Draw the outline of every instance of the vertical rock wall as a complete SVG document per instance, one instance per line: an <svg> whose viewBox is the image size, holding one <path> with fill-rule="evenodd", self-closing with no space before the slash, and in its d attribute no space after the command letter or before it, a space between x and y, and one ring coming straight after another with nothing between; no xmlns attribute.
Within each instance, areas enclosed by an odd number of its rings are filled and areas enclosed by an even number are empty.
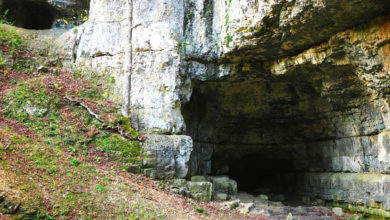
<svg viewBox="0 0 390 220"><path fill-rule="evenodd" d="M136 129L142 132L153 133L168 133L173 134L183 132L185 128L184 122L180 109L182 101L180 96L180 92L183 82L181 68L181 56L179 52L179 46L183 33L184 26L182 18L184 14L183 1L174 0L170 1L165 0L143 1L133 1L134 8L133 11L133 25L138 27L133 29L133 52L131 80L130 105L130 115L132 122Z"/></svg>

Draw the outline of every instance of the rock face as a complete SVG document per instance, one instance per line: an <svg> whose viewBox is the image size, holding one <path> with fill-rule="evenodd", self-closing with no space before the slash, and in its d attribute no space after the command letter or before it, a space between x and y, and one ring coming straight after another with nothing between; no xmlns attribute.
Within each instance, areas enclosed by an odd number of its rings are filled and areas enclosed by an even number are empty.
<svg viewBox="0 0 390 220"><path fill-rule="evenodd" d="M149 168L148 173L149 171L152 177L163 178L173 177L182 178L186 177L188 173L188 165L190 157L192 150L192 139L187 136L177 136L173 135L169 136L165 135L150 135L144 146L144 151L148 159L144 160L144 167Z"/></svg>
<svg viewBox="0 0 390 220"><path fill-rule="evenodd" d="M324 175L314 184L322 190L316 190L312 183L317 177L309 178L312 173L340 173L347 175L375 172L381 177L383 186L387 184L390 165L390 139L387 130L390 125L389 87L390 21L390 2L377 0L368 1L304 0L263 1L251 0L160 0L104 1L92 0L90 11L90 19L75 31L67 32L58 42L66 44L62 51L69 64L80 68L85 67L114 78L110 98L123 106L123 113L131 118L132 124L140 132L151 134L145 148L150 158L145 164L150 175L160 178L177 176L181 178L196 175L228 175L237 181L239 189L254 191L258 193L279 190L290 190L328 199L359 203L358 196L336 197L337 190L344 190L349 182L358 183L357 179L340 178L334 183L332 175ZM371 199L386 208L388 191L378 191L379 199ZM375 189L367 188L366 193L373 195ZM308 178L297 173L307 173Z"/></svg>

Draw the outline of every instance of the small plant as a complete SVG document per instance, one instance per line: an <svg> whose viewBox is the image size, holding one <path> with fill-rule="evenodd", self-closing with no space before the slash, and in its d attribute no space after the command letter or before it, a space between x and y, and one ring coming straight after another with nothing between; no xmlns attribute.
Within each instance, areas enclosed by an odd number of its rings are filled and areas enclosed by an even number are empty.
<svg viewBox="0 0 390 220"><path fill-rule="evenodd" d="M229 47L232 40L233 40L232 36L228 33L226 37L226 47Z"/></svg>
<svg viewBox="0 0 390 220"><path fill-rule="evenodd" d="M7 20L6 18L9 12L8 8L6 11L5 9L5 12L1 15L0 16L0 24L5 24L12 25L12 23L8 21Z"/></svg>
<svg viewBox="0 0 390 220"><path fill-rule="evenodd" d="M13 55L15 54L17 49L20 48L23 43L23 40L21 36L17 33L15 29L11 27L12 28L0 28L0 41L10 46L11 48L10 52L9 53Z"/></svg>
<svg viewBox="0 0 390 220"><path fill-rule="evenodd" d="M233 39L233 38L229 32L230 26L230 17L228 12L230 7L231 7L231 1L233 0L228 0L226 11L225 19L225 23L224 25L226 29L226 32L227 34L225 38L226 42L226 47L229 47L231 42Z"/></svg>
<svg viewBox="0 0 390 220"><path fill-rule="evenodd" d="M114 84L116 81L115 77L111 75L110 77L109 75L108 81L110 84Z"/></svg>
<svg viewBox="0 0 390 220"><path fill-rule="evenodd" d="M81 162L76 158L72 158L71 157L70 162L72 165L77 166L81 164Z"/></svg>
<svg viewBox="0 0 390 220"><path fill-rule="evenodd" d="M4 57L0 57L0 69L3 70L4 75L6 75L5 69L5 65L7 62L7 61Z"/></svg>
<svg viewBox="0 0 390 220"><path fill-rule="evenodd" d="M195 209L197 211L200 213L207 215L209 214L203 209L205 208L203 208L194 201L190 199L188 201L187 199L187 203L192 205Z"/></svg>
<svg viewBox="0 0 390 220"><path fill-rule="evenodd" d="M96 184L96 188L95 186L96 190L97 190L101 193L103 193L105 189L106 188L102 185L98 184L97 186Z"/></svg>

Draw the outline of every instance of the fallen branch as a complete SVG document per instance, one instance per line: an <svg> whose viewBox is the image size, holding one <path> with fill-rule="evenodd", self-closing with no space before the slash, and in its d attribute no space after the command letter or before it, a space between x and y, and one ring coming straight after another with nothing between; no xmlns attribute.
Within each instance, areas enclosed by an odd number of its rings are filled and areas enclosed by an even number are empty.
<svg viewBox="0 0 390 220"><path fill-rule="evenodd" d="M103 123L105 122L95 113L85 104L79 101L71 99L70 97L66 96L65 97L66 99L74 103L76 103L85 108L89 113L91 115L97 119L99 121Z"/></svg>
<svg viewBox="0 0 390 220"><path fill-rule="evenodd" d="M86 109L90 115L91 115L95 118L100 122L103 123L103 129L113 131L119 134L125 138L129 140L135 141L139 141L143 142L146 141L146 137L142 135L140 135L136 138L132 137L132 135L124 129L119 126L112 126L107 124L106 121L102 120L99 116L99 115L93 112L86 104L82 102L71 98L67 96L65 96L66 99L71 102L79 105Z"/></svg>

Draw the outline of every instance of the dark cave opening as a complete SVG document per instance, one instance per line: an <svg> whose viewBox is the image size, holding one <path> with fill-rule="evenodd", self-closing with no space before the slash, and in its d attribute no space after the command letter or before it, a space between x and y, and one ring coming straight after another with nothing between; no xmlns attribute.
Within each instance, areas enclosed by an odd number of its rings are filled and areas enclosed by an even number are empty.
<svg viewBox="0 0 390 220"><path fill-rule="evenodd" d="M291 73L273 78L258 77L249 79L229 79L218 81L194 82L191 100L182 109L187 128L187 134L193 138L194 148L190 163L190 175L208 175L212 176L225 175L237 181L238 190L255 195L264 194L271 197L282 194L286 203L299 204L305 195L327 195L322 182L316 183L309 178L321 174L343 172L351 172L353 163L344 162L354 157L355 152L351 150L355 140L344 138L364 133L366 128L362 127L362 116L374 126L369 130L375 130L376 110L367 98L367 92L363 84L357 79L350 66L332 67L325 65L320 68L308 67L300 67ZM343 78L338 77L343 72Z"/></svg>
<svg viewBox="0 0 390 220"><path fill-rule="evenodd" d="M253 155L248 155L239 160L231 161L229 164L229 169L228 176L237 181L239 191L244 191L256 195L274 193L272 194L282 193L287 194L294 193L296 184L295 171L293 165L293 161L290 159L279 159L267 158L263 156Z"/></svg>
<svg viewBox="0 0 390 220"><path fill-rule="evenodd" d="M58 11L52 6L47 3L43 2L37 2L25 0L5 0L2 7L1 13L3 16L6 12L6 19L10 22L12 22L15 26L24 28L29 29L50 29L58 13Z"/></svg>

